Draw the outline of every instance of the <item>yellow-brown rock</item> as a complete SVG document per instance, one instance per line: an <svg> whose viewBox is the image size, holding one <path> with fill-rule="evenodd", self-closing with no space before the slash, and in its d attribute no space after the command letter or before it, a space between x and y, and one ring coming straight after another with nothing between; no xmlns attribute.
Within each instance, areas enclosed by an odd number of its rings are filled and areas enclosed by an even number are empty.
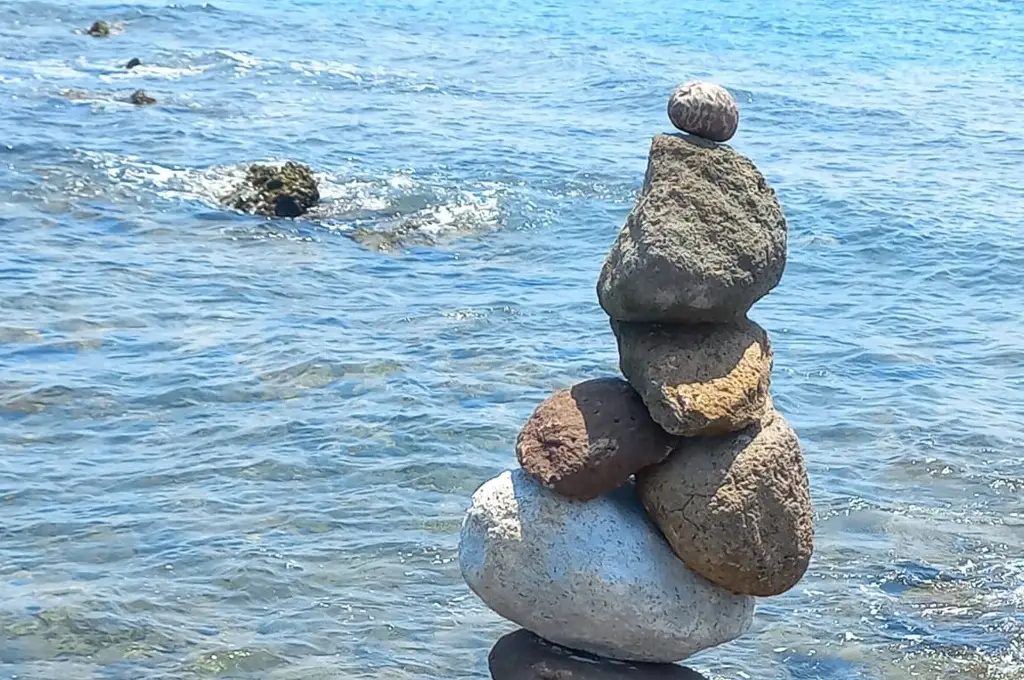
<svg viewBox="0 0 1024 680"><path fill-rule="evenodd" d="M617 339L622 373L640 395L650 412L652 419L668 432L680 436L693 436L722 434L739 430L761 419L766 412L773 357L768 337L763 328L746 319L734 323L686 325L664 325L611 322Z"/></svg>

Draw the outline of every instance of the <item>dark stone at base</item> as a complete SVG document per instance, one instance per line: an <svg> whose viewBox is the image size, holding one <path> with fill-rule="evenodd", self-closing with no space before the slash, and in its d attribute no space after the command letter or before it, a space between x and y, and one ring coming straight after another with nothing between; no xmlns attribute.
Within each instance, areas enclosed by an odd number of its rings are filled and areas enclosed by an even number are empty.
<svg viewBox="0 0 1024 680"><path fill-rule="evenodd" d="M223 199L226 204L236 209L251 213L279 217L298 217L309 211L320 199L317 182L311 169L307 166L289 161L279 167L255 164L248 168L246 178L242 185L231 194Z"/></svg>
<svg viewBox="0 0 1024 680"><path fill-rule="evenodd" d="M136 67L141 65L141 60L137 58L132 58L125 66L126 69L130 70Z"/></svg>
<svg viewBox="0 0 1024 680"><path fill-rule="evenodd" d="M86 30L86 34L95 37L108 37L111 32L110 26L106 21L98 20L93 23L90 28Z"/></svg>
<svg viewBox="0 0 1024 680"><path fill-rule="evenodd" d="M139 105L152 105L157 103L157 100L147 94L142 90L137 90L130 96L129 100L132 104Z"/></svg>
<svg viewBox="0 0 1024 680"><path fill-rule="evenodd" d="M499 639L490 652L488 658L489 669L493 680L707 680L703 675L686 667L677 665L611 661L585 653L559 647L540 638L523 628Z"/></svg>

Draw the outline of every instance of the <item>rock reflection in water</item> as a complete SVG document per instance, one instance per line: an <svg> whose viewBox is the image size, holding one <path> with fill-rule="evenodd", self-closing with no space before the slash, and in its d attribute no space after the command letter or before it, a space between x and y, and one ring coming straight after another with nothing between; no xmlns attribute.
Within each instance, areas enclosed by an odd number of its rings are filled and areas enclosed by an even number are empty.
<svg viewBox="0 0 1024 680"><path fill-rule="evenodd" d="M658 664L612 661L556 646L543 640L525 629L520 629L499 639L490 652L488 658L489 669L493 680L708 680L701 674L686 667L674 664Z"/></svg>

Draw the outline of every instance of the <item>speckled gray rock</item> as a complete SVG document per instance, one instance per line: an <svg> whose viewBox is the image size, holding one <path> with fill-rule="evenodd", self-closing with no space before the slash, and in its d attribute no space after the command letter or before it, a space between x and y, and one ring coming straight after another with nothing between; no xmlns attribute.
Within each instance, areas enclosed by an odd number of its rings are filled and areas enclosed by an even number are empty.
<svg viewBox="0 0 1024 680"><path fill-rule="evenodd" d="M665 323L721 322L742 318L751 306L779 283L786 263L787 226L776 196L752 162L732 149L689 136L659 135L653 139L642 193L604 263L597 286L599 302L611 318L622 321Z"/></svg>
<svg viewBox="0 0 1024 680"><path fill-rule="evenodd" d="M685 132L716 142L724 142L733 137L739 125L739 110L735 99L725 88L713 83L693 80L683 84L676 88L670 97L668 104L668 117L675 127Z"/></svg>
<svg viewBox="0 0 1024 680"><path fill-rule="evenodd" d="M806 572L813 550L813 518L806 469L798 438L781 414L771 410L762 422L736 433L721 436L683 439L668 460L639 472L636 477L640 498L680 559L696 572L733 592L759 596L778 595L793 587Z"/></svg>
<svg viewBox="0 0 1024 680"><path fill-rule="evenodd" d="M516 441L516 455L521 466L545 486L569 497L586 500L598 497L625 483L639 469L661 461L673 450L675 440L653 421L643 401L630 384L619 378L600 378L586 381L557 392L538 406L522 429Z"/></svg>
<svg viewBox="0 0 1024 680"><path fill-rule="evenodd" d="M492 680L706 680L705 676L689 668L673 664L655 664L632 662L611 661L554 645L521 628L499 639L489 653L488 664Z"/></svg>
<svg viewBox="0 0 1024 680"><path fill-rule="evenodd" d="M467 584L494 612L554 643L613 659L652 662L672 662L736 638L748 629L753 617L753 598L733 594L712 584L688 569L674 554L644 512L630 484L592 501L575 501L545 488L520 468L487 481L474 494L461 531L459 550L460 569Z"/></svg>
<svg viewBox="0 0 1024 680"><path fill-rule="evenodd" d="M767 333L755 323L745 319L734 323L682 325L641 324L611 321L617 339L621 371L646 404L652 419L669 433L687 437L728 433L742 429L762 418L767 410L773 357Z"/></svg>

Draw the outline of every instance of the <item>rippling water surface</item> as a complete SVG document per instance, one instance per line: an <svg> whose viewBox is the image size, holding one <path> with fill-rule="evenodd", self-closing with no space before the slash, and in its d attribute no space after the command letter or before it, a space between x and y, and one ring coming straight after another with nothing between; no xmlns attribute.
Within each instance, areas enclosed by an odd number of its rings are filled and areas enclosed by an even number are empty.
<svg viewBox="0 0 1024 680"><path fill-rule="evenodd" d="M751 315L771 331L776 350L774 393L806 444L818 524L818 549L810 573L793 592L761 603L752 633L689 664L714 679L933 678L1007 680L1024 676L1024 92L1024 15L1018 3L992 0L574 3L281 0L114 4L3 0L0 11L0 678L484 678L490 645L512 628L468 594L455 561L458 526L471 492L513 462L513 437L536 403L558 387L616 371L615 343L593 293L597 273L641 183L650 135L666 129L665 100L674 83L695 76L717 79L739 95L744 118L733 145L754 159L780 193L790 224L790 262L782 284ZM320 172L326 202L308 219L268 221L226 211L215 202L249 161L289 158L308 162ZM115 36L99 41L76 32L100 17L116 23ZM122 100L140 86L160 101L139 109ZM121 66L134 56L145 65L128 73Z"/></svg>

